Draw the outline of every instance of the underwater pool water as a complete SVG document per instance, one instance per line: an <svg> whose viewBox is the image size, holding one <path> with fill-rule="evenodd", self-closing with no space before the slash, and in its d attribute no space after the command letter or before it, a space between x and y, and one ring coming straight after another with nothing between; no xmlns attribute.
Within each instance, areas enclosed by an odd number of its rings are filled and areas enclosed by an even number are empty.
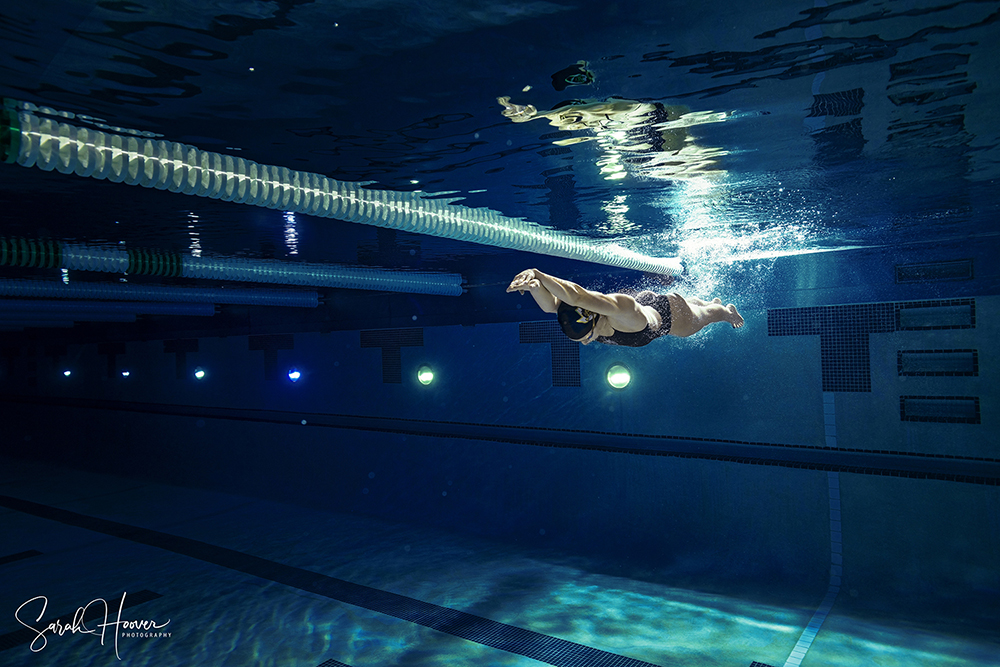
<svg viewBox="0 0 1000 667"><path fill-rule="evenodd" d="M1000 576L1000 457L996 454L1000 126L996 1L778 0L760 6L582 1L145 2L43 0L0 8L0 220L0 390L5 427L0 454L0 661L4 664L370 665L374 664L997 665ZM275 181L322 177L342 190L345 214L322 217L279 203L257 206L32 167L32 116L125 142L139 136L281 169ZM531 266L603 292L670 291L737 304L747 323L631 348L571 343L529 297L504 292L513 275ZM39 638L36 630L97 598L122 599L125 619L156 621L169 636L101 638L77 628ZM556 242L545 253L512 248L494 240L523 228ZM682 263L677 276L600 259L609 255ZM17 281L102 295L58 300L26 295ZM429 273L462 284L460 296L404 285ZM108 305L139 291L177 304ZM67 131L48 145L69 164L75 154ZM165 170L198 161L164 156L139 182ZM493 231L478 237L455 220L492 220ZM309 304L273 305L275 288ZM626 387L608 384L621 366L631 374ZM371 282L346 284L362 270Z"/></svg>

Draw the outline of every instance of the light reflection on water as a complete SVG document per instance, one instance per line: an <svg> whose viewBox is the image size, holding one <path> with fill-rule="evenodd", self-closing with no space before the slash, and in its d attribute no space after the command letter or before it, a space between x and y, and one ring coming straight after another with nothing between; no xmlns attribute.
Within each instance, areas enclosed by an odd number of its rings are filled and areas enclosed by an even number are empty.
<svg viewBox="0 0 1000 667"><path fill-rule="evenodd" d="M499 97L498 101L504 108L501 114L518 124L543 118L560 131L552 144L563 147L594 141L601 148L597 156L590 156L600 177L607 181L616 181L631 177L640 179L671 180L691 178L706 173L722 173L720 159L728 153L725 149L703 145L689 130L701 125L723 122L730 116L727 112L693 111L684 105L668 105L614 97L598 101L574 100L548 111L539 111L531 104L516 104L508 97ZM581 158L587 158L589 154L581 153Z"/></svg>

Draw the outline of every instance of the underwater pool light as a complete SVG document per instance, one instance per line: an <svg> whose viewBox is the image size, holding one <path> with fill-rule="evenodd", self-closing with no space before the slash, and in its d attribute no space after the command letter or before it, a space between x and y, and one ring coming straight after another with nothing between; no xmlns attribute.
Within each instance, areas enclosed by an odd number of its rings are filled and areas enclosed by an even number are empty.
<svg viewBox="0 0 1000 667"><path fill-rule="evenodd" d="M67 369L66 369L61 373L66 377L70 377L72 373L71 370Z"/></svg>
<svg viewBox="0 0 1000 667"><path fill-rule="evenodd" d="M287 375L290 381L294 383L298 381L302 377L302 373L296 368L292 368L288 371Z"/></svg>
<svg viewBox="0 0 1000 667"><path fill-rule="evenodd" d="M206 370L199 366L195 369L193 374L196 380L203 380L207 375Z"/></svg>
<svg viewBox="0 0 1000 667"><path fill-rule="evenodd" d="M424 385L428 385L432 383L434 379L434 374L431 368L425 365L426 366L421 366L418 370L417 377L419 382Z"/></svg>
<svg viewBox="0 0 1000 667"><path fill-rule="evenodd" d="M121 376L124 378L128 378L130 375L130 371L123 369L121 372Z"/></svg>
<svg viewBox="0 0 1000 667"><path fill-rule="evenodd" d="M606 377L609 384L614 388L621 389L627 386L631 380L631 375L629 369L625 366L621 364L614 364L608 369Z"/></svg>

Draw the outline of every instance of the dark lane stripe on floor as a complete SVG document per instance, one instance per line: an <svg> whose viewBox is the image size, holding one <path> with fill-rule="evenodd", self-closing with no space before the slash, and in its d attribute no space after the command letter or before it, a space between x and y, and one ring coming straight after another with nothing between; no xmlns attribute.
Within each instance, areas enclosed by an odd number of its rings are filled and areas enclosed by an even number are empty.
<svg viewBox="0 0 1000 667"><path fill-rule="evenodd" d="M0 494L0 506L27 514L161 549L302 590L411 622L490 647L506 651L560 667L658 667L650 663L607 652L412 598L338 579L207 543L154 530L111 521Z"/></svg>
<svg viewBox="0 0 1000 667"><path fill-rule="evenodd" d="M21 552L0 557L0 565L18 561L27 558L42 555L42 552L35 550L29 550L27 551Z"/></svg>

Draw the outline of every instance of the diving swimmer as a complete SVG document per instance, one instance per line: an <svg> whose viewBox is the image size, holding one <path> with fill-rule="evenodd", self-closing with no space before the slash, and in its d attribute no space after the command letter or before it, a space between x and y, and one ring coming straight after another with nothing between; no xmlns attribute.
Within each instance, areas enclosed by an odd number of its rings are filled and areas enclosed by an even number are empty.
<svg viewBox="0 0 1000 667"><path fill-rule="evenodd" d="M544 312L556 314L561 328L568 337L585 345L595 341L606 344L642 347L663 336L689 337L710 324L727 321L734 328L741 328L745 321L733 304L723 305L718 297L710 302L695 298L685 298L676 293L659 294L646 290L634 297L621 293L605 294L588 290L572 282L551 276L536 269L528 269L516 275L506 291L523 293L527 290Z"/></svg>

